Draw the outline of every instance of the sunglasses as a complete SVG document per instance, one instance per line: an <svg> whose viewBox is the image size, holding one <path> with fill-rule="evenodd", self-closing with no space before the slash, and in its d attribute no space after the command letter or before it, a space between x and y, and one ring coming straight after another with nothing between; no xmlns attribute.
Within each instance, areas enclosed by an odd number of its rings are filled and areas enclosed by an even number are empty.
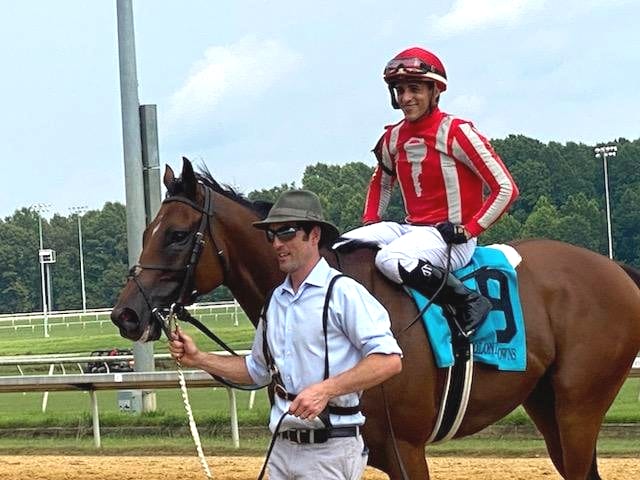
<svg viewBox="0 0 640 480"><path fill-rule="evenodd" d="M300 226L284 226L274 230L267 228L265 231L268 243L273 243L276 237L281 241L286 242L292 240L296 235L297 231L301 230L303 228Z"/></svg>

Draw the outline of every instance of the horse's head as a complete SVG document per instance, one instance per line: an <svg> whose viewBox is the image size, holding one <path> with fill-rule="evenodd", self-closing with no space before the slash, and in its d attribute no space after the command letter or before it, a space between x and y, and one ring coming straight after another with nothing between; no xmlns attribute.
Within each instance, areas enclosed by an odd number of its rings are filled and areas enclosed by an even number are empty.
<svg viewBox="0 0 640 480"><path fill-rule="evenodd" d="M167 195L156 217L146 228L143 237L143 248L138 264L131 269L128 281L111 314L111 318L123 337L143 341L158 339L161 333L161 324L154 316L153 309L166 309L175 303L182 305L190 304L197 293L206 293L224 282L226 264L222 255L224 239L213 232L215 226L213 199L214 193L211 187L198 180L191 163L184 158L181 176L176 178L172 169L167 165L164 176L164 184L167 190Z"/></svg>

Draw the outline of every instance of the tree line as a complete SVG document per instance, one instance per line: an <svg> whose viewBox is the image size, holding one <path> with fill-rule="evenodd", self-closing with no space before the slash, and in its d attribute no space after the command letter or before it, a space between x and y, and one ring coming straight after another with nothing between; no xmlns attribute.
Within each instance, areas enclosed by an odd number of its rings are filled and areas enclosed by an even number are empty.
<svg viewBox="0 0 640 480"><path fill-rule="evenodd" d="M551 238L582 246L606 255L608 248L603 161L594 156L593 146L571 142L564 144L553 142L547 144L521 135L512 135L492 141L494 148L506 163L520 189L520 196L511 209L498 223L480 237L480 243L487 244L527 238ZM113 305L127 275L126 213L123 204L108 201L101 210L88 211L81 219L87 308L99 308ZM42 309L40 270L37 254L39 246L38 214L26 207L0 221L0 313L37 311ZM304 188L317 192L328 217L342 232L359 226L367 186L374 168L358 161L341 165L319 164L307 166L300 186L294 182L251 192L247 195L248 199L274 201L285 189ZM640 159L640 139L632 141L621 138L615 142L618 147L617 156L609 159L608 167L614 258L640 267L640 169L636 164ZM57 262L51 267L53 310L79 309L82 305L77 215L63 216L56 214L50 219L41 219L45 247L57 250ZM403 221L405 213L399 192L396 187L386 215L387 220ZM229 299L229 292L222 288L207 296L207 300Z"/></svg>

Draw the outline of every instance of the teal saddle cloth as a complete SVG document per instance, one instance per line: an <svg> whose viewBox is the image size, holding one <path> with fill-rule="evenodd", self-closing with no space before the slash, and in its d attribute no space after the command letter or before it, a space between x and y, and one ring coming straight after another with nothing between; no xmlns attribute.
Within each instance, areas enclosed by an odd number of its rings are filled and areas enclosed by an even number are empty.
<svg viewBox="0 0 640 480"><path fill-rule="evenodd" d="M517 277L515 269L510 264L502 251L489 247L477 247L469 265L453 272L455 276L461 279L468 287L479 291L492 301L493 309L472 337L474 349L474 360L490 365L504 371L524 371L526 367L526 341L525 328L517 285ZM454 365L454 356L451 331L442 309L439 305L431 304L422 317L438 367L448 367ZM420 312L429 300L413 289L409 289Z"/></svg>

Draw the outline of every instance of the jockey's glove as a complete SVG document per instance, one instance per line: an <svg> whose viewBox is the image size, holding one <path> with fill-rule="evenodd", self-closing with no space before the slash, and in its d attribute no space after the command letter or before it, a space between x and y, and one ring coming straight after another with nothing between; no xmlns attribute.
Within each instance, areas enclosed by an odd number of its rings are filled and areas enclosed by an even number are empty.
<svg viewBox="0 0 640 480"><path fill-rule="evenodd" d="M436 227L441 235L446 244L462 244L468 242L466 231L463 225L455 225L448 221L437 224Z"/></svg>

